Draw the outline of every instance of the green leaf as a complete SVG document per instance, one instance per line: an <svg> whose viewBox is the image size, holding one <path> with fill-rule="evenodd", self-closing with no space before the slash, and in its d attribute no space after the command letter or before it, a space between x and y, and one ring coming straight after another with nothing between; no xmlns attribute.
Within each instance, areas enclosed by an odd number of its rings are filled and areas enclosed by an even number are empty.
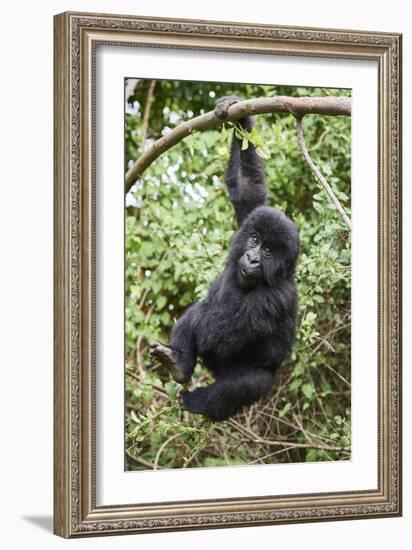
<svg viewBox="0 0 412 550"><path fill-rule="evenodd" d="M163 309L167 302L167 298L165 296L161 295L156 300L156 308L159 310Z"/></svg>
<svg viewBox="0 0 412 550"><path fill-rule="evenodd" d="M319 460L319 453L317 449L310 449L306 452L305 461L308 462L315 462Z"/></svg>
<svg viewBox="0 0 412 550"><path fill-rule="evenodd" d="M304 394L308 399L312 399L316 392L315 393L315 389L312 383L307 383L303 384L301 389Z"/></svg>
<svg viewBox="0 0 412 550"><path fill-rule="evenodd" d="M298 377L302 375L304 373L305 369L303 365L298 363L294 368L293 371L293 375L294 377Z"/></svg>
<svg viewBox="0 0 412 550"><path fill-rule="evenodd" d="M285 405L279 413L279 417L281 417L285 416L290 409L291 409L292 405L289 401L288 403L285 404Z"/></svg>
<svg viewBox="0 0 412 550"><path fill-rule="evenodd" d="M321 214L323 214L325 210L324 209L323 205L319 202L314 201L313 204L314 209Z"/></svg>
<svg viewBox="0 0 412 550"><path fill-rule="evenodd" d="M171 399L175 399L176 398L177 390L177 386L175 382L169 381L164 384L164 388L167 394Z"/></svg>
<svg viewBox="0 0 412 550"><path fill-rule="evenodd" d="M266 160L270 158L270 154L269 150L265 147L257 147L256 149L256 153L262 158Z"/></svg>
<svg viewBox="0 0 412 550"><path fill-rule="evenodd" d="M296 391L301 386L302 382L302 380L297 378L298 379L293 380L289 386L290 391Z"/></svg>
<svg viewBox="0 0 412 550"><path fill-rule="evenodd" d="M228 134L228 130L224 124L223 123L221 130L221 141L224 142L227 140Z"/></svg>

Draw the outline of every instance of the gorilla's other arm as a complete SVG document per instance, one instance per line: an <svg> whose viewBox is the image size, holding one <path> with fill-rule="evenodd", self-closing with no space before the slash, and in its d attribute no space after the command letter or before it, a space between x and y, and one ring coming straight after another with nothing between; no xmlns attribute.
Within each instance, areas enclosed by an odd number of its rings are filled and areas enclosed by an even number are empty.
<svg viewBox="0 0 412 550"><path fill-rule="evenodd" d="M195 332L193 324L196 313L200 303L195 303L186 311L173 328L171 342L170 344L164 345L157 342L152 343L150 347L150 357L154 360L158 360L165 366L167 366L175 380L180 383L185 383L189 381L195 367L198 355Z"/></svg>

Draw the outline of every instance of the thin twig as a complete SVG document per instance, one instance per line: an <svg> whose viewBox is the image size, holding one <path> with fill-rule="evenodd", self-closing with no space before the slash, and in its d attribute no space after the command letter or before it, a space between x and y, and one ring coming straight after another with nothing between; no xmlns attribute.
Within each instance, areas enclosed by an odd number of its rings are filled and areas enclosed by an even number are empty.
<svg viewBox="0 0 412 550"><path fill-rule="evenodd" d="M263 461L276 455L289 452L289 451L294 449L296 447L290 447L286 448L282 448L267 454L263 456L248 462L248 466L256 463L260 463L264 464L266 462L263 462Z"/></svg>
<svg viewBox="0 0 412 550"><path fill-rule="evenodd" d="M131 454L130 451L126 450L126 453L127 457L138 464L146 466L147 468L151 468L152 469L154 465L153 463L147 460L140 457L136 457Z"/></svg>
<svg viewBox="0 0 412 550"><path fill-rule="evenodd" d="M158 468L158 464L161 454L167 445L173 441L175 439L181 435L178 433L173 435L164 442L159 449L156 455L155 460L153 466L153 470L157 470Z"/></svg>
<svg viewBox="0 0 412 550"><path fill-rule="evenodd" d="M269 440L261 438L256 434L239 425L237 422L232 419L229 422L232 426L243 434L251 439L255 442L270 446L280 446L302 448L310 448L328 451L341 452L347 453L348 451L344 447L340 447L325 445L305 443L299 443L280 440Z"/></svg>
<svg viewBox="0 0 412 550"><path fill-rule="evenodd" d="M162 388L155 384L151 383L150 385L157 394L168 399L170 399L168 395ZM141 379L129 369L126 369L126 376L128 376L138 383L140 386L141 382Z"/></svg>
<svg viewBox="0 0 412 550"><path fill-rule="evenodd" d="M329 364L325 363L323 365L333 372L336 376L338 376L350 389L351 387L351 382L350 382L342 375L331 366Z"/></svg>
<svg viewBox="0 0 412 550"><path fill-rule="evenodd" d="M352 230L352 226L351 221L345 212L339 201L328 182L314 163L311 158L305 143L302 125L302 117L296 117L296 126L298 142L304 157L316 178L323 188L338 211L350 231Z"/></svg>

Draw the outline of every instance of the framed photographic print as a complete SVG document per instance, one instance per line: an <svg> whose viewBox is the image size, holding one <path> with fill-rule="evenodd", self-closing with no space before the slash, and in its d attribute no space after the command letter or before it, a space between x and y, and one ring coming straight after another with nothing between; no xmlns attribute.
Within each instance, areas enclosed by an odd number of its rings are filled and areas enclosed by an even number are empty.
<svg viewBox="0 0 412 550"><path fill-rule="evenodd" d="M64 537L258 525L401 515L401 36L397 34L94 14L66 13L55 16L55 533Z"/></svg>

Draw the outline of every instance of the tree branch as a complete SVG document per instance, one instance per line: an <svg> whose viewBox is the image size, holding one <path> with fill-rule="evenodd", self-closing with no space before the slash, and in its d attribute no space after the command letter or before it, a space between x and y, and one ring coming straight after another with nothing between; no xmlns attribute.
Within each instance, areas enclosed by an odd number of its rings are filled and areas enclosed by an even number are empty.
<svg viewBox="0 0 412 550"><path fill-rule="evenodd" d="M296 121L297 138L300 148L307 163L311 169L317 179L342 217L345 223L350 231L352 230L352 226L351 221L345 212L338 199L334 193L331 187L325 178L321 173L312 160L310 156L307 148L305 143L303 131L302 126L302 118L297 116Z"/></svg>
<svg viewBox="0 0 412 550"><path fill-rule="evenodd" d="M156 80L151 80L147 94L146 102L144 110L142 127L141 146L143 150L146 140L150 114L151 109L154 98L154 89L156 84Z"/></svg>
<svg viewBox="0 0 412 550"><path fill-rule="evenodd" d="M129 102L130 97L134 94L135 89L139 81L139 79L133 79L129 78L131 79L127 79L125 90L125 94L126 102Z"/></svg>
<svg viewBox="0 0 412 550"><path fill-rule="evenodd" d="M230 107L225 122L233 122L248 115L280 112L293 114L298 119L307 114L313 114L343 116L351 116L351 99L346 97L337 97L331 96L314 98L310 97L302 97L296 98L284 96L277 96L269 98L259 98L238 102ZM125 191L128 192L132 186L142 175L151 163L167 150L195 131L204 131L221 125L223 121L216 117L213 110L204 114L182 123L154 143L146 150L126 173Z"/></svg>

